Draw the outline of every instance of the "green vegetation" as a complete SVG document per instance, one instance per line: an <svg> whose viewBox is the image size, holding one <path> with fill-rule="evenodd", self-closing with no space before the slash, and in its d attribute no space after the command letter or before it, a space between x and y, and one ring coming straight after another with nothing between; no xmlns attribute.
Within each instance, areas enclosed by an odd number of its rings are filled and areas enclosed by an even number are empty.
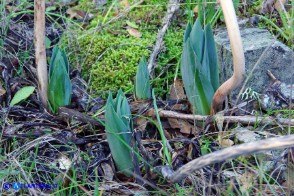
<svg viewBox="0 0 294 196"><path fill-rule="evenodd" d="M135 97L140 100L144 100L152 98L151 97L151 90L149 77L149 73L146 60L143 56L140 61L139 65L137 69L135 80Z"/></svg>
<svg viewBox="0 0 294 196"><path fill-rule="evenodd" d="M164 4L155 1L144 4L132 9L126 16L111 23L101 30L95 30L106 20L108 22L106 14L110 15L114 14L114 10L105 10L92 21L88 29L83 31L78 31L77 36L77 42L73 44L68 35L62 39L62 46L69 46L68 50L69 54L69 60L73 65L77 62L82 65L82 70L84 78L89 80L90 87L90 91L97 95L102 95L105 99L110 89L114 93L120 88L124 91L129 91L133 89L133 83L139 61L143 55L147 60L157 36L158 29L161 25L161 21L164 16L165 8ZM153 86L163 88L163 91L158 92L160 97L166 95L169 90L170 85L174 76L174 71L180 58L182 45L183 42L182 37L183 29L177 28L167 32L164 39L165 51L160 54L158 58L158 67L156 73L160 74L160 79L156 78L152 80ZM142 35L140 38L134 37L127 32L126 27L127 23L132 23L139 27L137 29ZM163 76L161 72L168 64L172 66L165 70ZM75 52L70 54L74 47ZM155 3L155 5L149 6L151 3Z"/></svg>
<svg viewBox="0 0 294 196"><path fill-rule="evenodd" d="M26 99L34 92L35 88L34 86L28 86L24 87L17 91L13 98L12 99L10 103L10 105L11 107Z"/></svg>
<svg viewBox="0 0 294 196"><path fill-rule="evenodd" d="M204 32L199 20L196 20L192 28L191 23L188 23L184 37L185 43L183 47L183 52L181 62L181 69L182 77L187 96L190 103L192 104L194 113L203 114L209 114L210 110L210 107L214 93L217 89L219 85L219 73L218 69L216 48L212 31L210 24L206 25Z"/></svg>
<svg viewBox="0 0 294 196"><path fill-rule="evenodd" d="M53 113L57 113L59 107L69 105L71 101L72 90L72 86L71 81L69 77L69 63L66 54L63 50L56 46L53 50L52 56L50 60L49 69L49 76L48 95L49 105Z"/></svg>
<svg viewBox="0 0 294 196"><path fill-rule="evenodd" d="M105 123L107 140L111 151L112 156L117 167L119 171L120 171L127 175L131 174L134 167L133 165L131 152L132 150L131 145L131 141L133 129L130 107L127 100L125 96L120 89L115 100L110 92L106 105L105 114Z"/></svg>
<svg viewBox="0 0 294 196"><path fill-rule="evenodd" d="M217 69L215 49L213 43L212 27L221 25L221 11L214 5L215 0L188 0L181 4L181 8L188 6L191 10L179 10L164 36L164 43L156 61L155 78L149 79L146 61L149 57L156 39L158 31L162 26L162 19L166 13L167 1L153 0L145 1L122 15L126 6L117 0L107 0L105 5L94 5L97 1L84 0L74 1L75 4L47 7L48 24L63 31L60 44L66 52L59 48L54 48L50 63L49 80L49 93L51 109L56 114L59 106L70 104L72 89L69 74L69 63L73 69L80 67L84 78L89 82L88 96L92 98L101 95L108 99L104 108L99 101L93 103L100 107L96 113L95 108L85 111L81 108L73 108L85 100L73 100L71 110L89 119L94 118L105 119L105 123L99 121L103 126L83 122L74 117L65 119L60 115L48 115L39 109L36 93L33 86L37 86L34 76L33 44L27 48L13 51L6 50L7 39L15 38L8 32L10 21L16 22L15 16L22 17L21 23L26 23L27 18L33 17L32 3L25 0L9 1L9 6L16 6L19 11L6 13L5 0L0 5L0 19L5 19L0 29L0 58L3 77L0 82L5 90L11 89L11 99L5 94L0 96L2 105L0 123L3 130L0 134L1 141L0 150L0 185L6 182L58 184L53 190L35 190L37 194L68 195L110 195L114 194L131 195L167 195L220 194L224 192L230 195L255 193L262 195L265 186L275 190L266 191L276 195L288 190L285 182L293 182L283 176L288 173L281 170L278 177L271 171L264 171L265 161L257 160L243 156L224 163L212 165L197 171L188 179L178 184L173 184L165 180L164 165L175 170L192 160L215 151L222 147L217 141L214 127L210 124L206 128L197 120L184 120L179 116L163 118L160 110L180 111L182 116L186 113L188 105L183 101L176 105L166 98L173 80L181 75L190 101L194 101L194 111L203 114L208 112L210 104L210 96L218 86ZM95 15L95 19L81 23L81 19L73 20L63 13L74 6L76 11L84 11ZM187 27L185 35L185 25L188 18L192 20L193 8L197 2L212 2L213 4L201 4L199 14L203 21ZM232 128L238 123L229 122L223 130L216 119L217 126L226 134L224 138L237 142ZM294 110L276 110L262 116L275 116L290 119L294 117ZM21 195L34 194L32 189L9 190L5 192L1 186L3 193L9 195L17 194ZM271 134L284 135L294 133L294 128L290 127L280 132L281 127L272 127ZM240 97L245 99L259 99L259 94L248 88ZM266 135L267 126L257 121L252 130ZM129 173L140 170L145 181L143 185ZM54 37L51 42L48 37L46 45L47 52L59 40L59 36ZM248 179L246 177L247 170L254 174L254 183L244 187ZM131 115L130 106L138 107L140 112ZM131 92L137 97L133 103L132 96L125 96L123 92ZM129 32L130 28L142 34L137 37ZM14 59L20 64L5 63ZM130 6L138 0L127 0ZM11 75L6 73L6 65L11 71ZM4 76L10 76L8 86ZM2 65L2 54L7 55L3 61L5 66ZM190 82L195 85L189 90ZM141 114L147 108L149 113ZM265 27L270 27L270 23L266 23ZM127 176L116 173L117 170ZM149 99L145 102L135 101ZM284 42L291 40L289 36ZM28 99L25 104L21 101ZM61 24L61 20L68 24ZM286 160L284 155L283 166ZM215 173L216 168L220 173Z"/></svg>

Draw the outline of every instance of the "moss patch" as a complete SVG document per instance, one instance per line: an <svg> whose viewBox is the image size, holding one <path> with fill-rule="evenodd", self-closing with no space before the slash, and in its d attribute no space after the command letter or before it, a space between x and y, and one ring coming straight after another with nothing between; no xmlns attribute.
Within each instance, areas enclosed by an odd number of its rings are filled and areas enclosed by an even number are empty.
<svg viewBox="0 0 294 196"><path fill-rule="evenodd" d="M88 30L84 30L78 33L77 38L77 42L74 47L70 46L69 52L75 50L69 57L71 63L81 62L82 70L84 78L89 80L91 92L97 95L107 95L109 90L114 92L121 88L125 91L133 88L133 81L140 58L144 56L148 59L156 39L158 31L161 27L161 21L165 14L166 8L160 1L152 1L147 4L143 4L135 8L124 17L106 26L102 30L98 32L94 30L104 18L104 15L98 15L91 23ZM167 64L171 65L167 70L168 72L162 75L163 79L155 79L152 85L153 87L162 89L158 95L163 96L168 90L166 84L171 83L176 65L180 58L182 48L183 30L174 26L166 33L164 40L165 47L158 57L158 68L156 73L160 73L165 68ZM128 34L126 28L127 24L126 21L129 21L139 26L139 30L142 34L142 38L136 38ZM69 44L68 39L63 39L63 43ZM112 16L113 12L108 15Z"/></svg>

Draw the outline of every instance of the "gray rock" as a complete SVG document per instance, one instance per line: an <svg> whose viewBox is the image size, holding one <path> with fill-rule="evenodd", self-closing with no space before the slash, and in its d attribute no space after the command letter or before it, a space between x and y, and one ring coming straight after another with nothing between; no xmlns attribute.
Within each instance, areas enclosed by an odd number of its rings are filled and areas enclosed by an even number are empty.
<svg viewBox="0 0 294 196"><path fill-rule="evenodd" d="M249 28L245 29L241 29L241 34L245 56L246 77L250 77L248 82L244 88L251 87L255 92L262 93L265 88L270 84L270 79L266 73L267 69L271 71L277 79L287 84L291 84L290 82L294 72L293 59L294 54L292 50L288 47L282 43L278 41L266 30L255 28ZM231 49L229 39L226 30L222 29L218 29L215 38L216 44L218 51L218 59L220 67L220 81L223 82L232 76L233 71L232 66L232 60ZM256 67L251 76L249 74L265 50L266 50L265 54ZM233 98L240 92L241 87L232 92Z"/></svg>
<svg viewBox="0 0 294 196"><path fill-rule="evenodd" d="M237 140L241 142L242 143L247 143L256 141L261 140L261 136L245 128L240 127L235 130L236 135L235 135Z"/></svg>

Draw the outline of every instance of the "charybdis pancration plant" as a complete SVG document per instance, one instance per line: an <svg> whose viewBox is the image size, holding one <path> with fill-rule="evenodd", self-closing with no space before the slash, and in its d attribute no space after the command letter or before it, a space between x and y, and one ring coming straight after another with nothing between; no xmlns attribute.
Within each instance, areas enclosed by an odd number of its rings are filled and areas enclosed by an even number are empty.
<svg viewBox="0 0 294 196"><path fill-rule="evenodd" d="M219 85L219 70L217 60L217 55L214 38L210 24L206 25L204 31L198 19L193 26L189 22L184 35L184 40L183 51L181 59L181 72L183 81L187 96L189 101L193 107L193 112L204 115L209 114L210 110L210 106L212 101L213 96Z"/></svg>

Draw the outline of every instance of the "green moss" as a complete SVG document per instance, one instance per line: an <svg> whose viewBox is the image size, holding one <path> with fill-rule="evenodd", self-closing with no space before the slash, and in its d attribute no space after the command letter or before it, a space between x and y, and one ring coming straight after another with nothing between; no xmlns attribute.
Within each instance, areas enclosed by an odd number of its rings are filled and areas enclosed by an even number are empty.
<svg viewBox="0 0 294 196"><path fill-rule="evenodd" d="M152 45L156 38L156 33L143 32L141 38L137 38L124 34L118 36L106 32L93 34L91 30L82 32L85 34L78 39L79 51L79 56L76 53L69 56L70 61L73 62L79 61L79 59L83 59L82 72L85 79L90 79L90 88L93 93L105 96L109 90L116 91L120 88L127 91L133 87L133 81L139 60L143 56L148 57Z"/></svg>
<svg viewBox="0 0 294 196"><path fill-rule="evenodd" d="M165 36L164 39L164 45L165 50L160 53L158 57L158 66L156 70L156 73L160 74L162 70L165 70L164 74L160 75L160 78L157 78L153 80L153 84L151 85L155 88L160 89L162 90L158 92L157 93L158 96L163 97L168 94L170 89L169 88L172 83L176 73L176 68L180 61L182 50L183 39L184 29L173 27L173 28L167 31Z"/></svg>
<svg viewBox="0 0 294 196"><path fill-rule="evenodd" d="M97 95L107 95L109 90L114 92L121 88L125 91L133 88L133 84L134 78L140 57L144 56L148 59L156 39L158 31L161 27L162 19L165 15L166 7L162 5L162 2L155 0L141 5L135 8L124 17L109 24L100 31L95 31L93 27L97 27L97 22L101 23L105 16L100 14L92 22L89 29L78 32L77 42L73 44L73 41L67 42L66 36L61 43L69 46L68 51L69 55L69 59L72 64L79 62L82 66L82 72L85 79L89 79L90 88L91 92ZM171 64L166 74L161 75L162 79L155 79L152 86L161 89L157 95L163 96L168 90L168 86L171 82L174 76L175 67L180 58L182 48L183 32L180 28L174 27L170 27L164 38L165 50L161 52L158 58L158 68L155 73L160 73L167 64ZM127 19L139 26L139 30L142 34L142 38L136 38L128 34L125 27ZM70 53L72 51L76 52Z"/></svg>
<svg viewBox="0 0 294 196"><path fill-rule="evenodd" d="M117 91L120 87L124 90L128 90L133 87L133 82L139 60L143 55L147 58L150 52L146 47L150 46L149 42L155 41L155 36L149 35L147 34L140 39L134 38L128 37L130 38L120 36L119 38L114 38L114 42L115 41L119 42L115 45L111 45L112 48L108 48L101 58L98 63L94 64L92 68L91 86L93 90L102 94L107 93L108 90L112 90ZM140 45L137 44L139 41Z"/></svg>
<svg viewBox="0 0 294 196"><path fill-rule="evenodd" d="M79 0L79 2L77 6L75 8L78 10L88 11L92 13L93 12L96 10L97 10L97 6L95 5L93 1L85 0Z"/></svg>

